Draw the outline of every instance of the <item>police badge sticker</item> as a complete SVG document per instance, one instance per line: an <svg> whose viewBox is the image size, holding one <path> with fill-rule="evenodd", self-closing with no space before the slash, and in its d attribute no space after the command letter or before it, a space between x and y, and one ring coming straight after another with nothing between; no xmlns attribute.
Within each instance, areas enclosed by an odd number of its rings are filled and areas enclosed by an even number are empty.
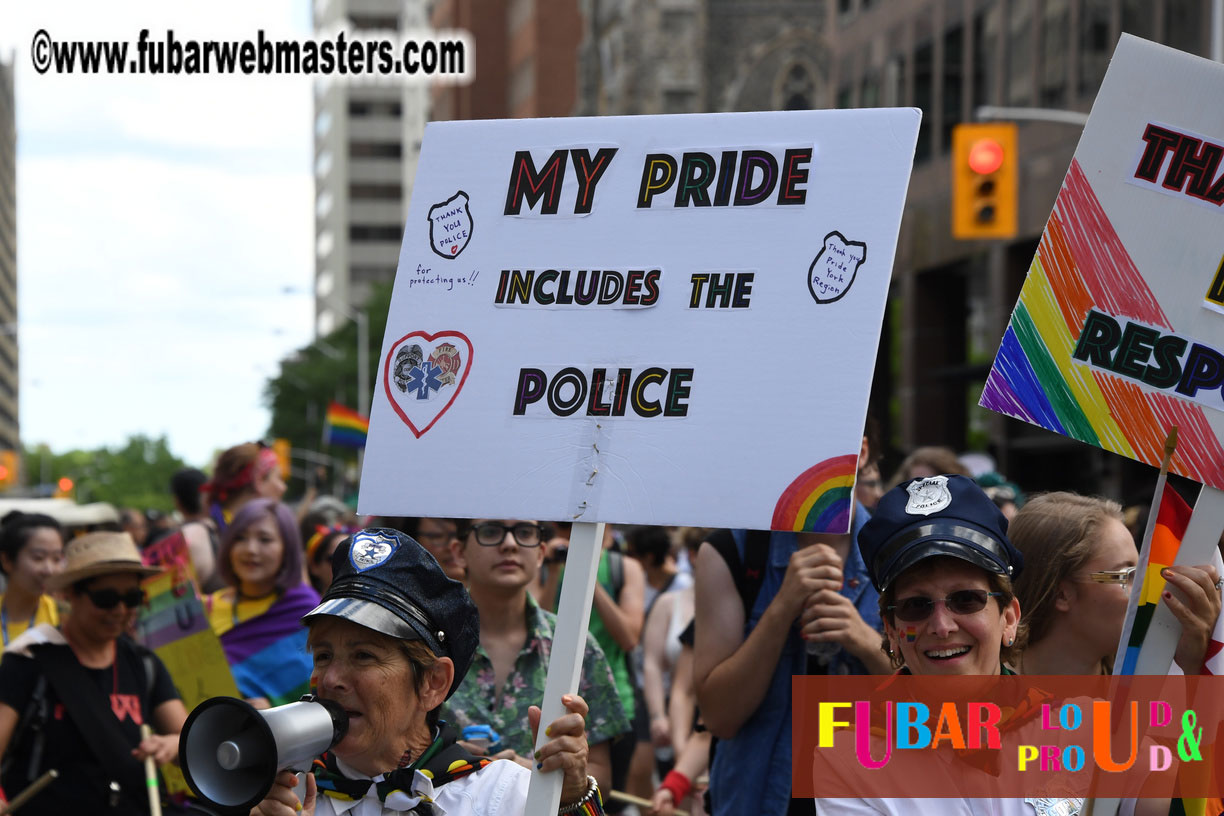
<svg viewBox="0 0 1224 816"><path fill-rule="evenodd" d="M1081 811L1083 798L1025 798L1025 802L1033 806L1037 816L1077 816Z"/></svg>
<svg viewBox="0 0 1224 816"><path fill-rule="evenodd" d="M469 196L461 190L444 202L434 205L428 212L430 245L432 250L438 255L447 259L456 259L470 242L473 232L473 221L469 206Z"/></svg>
<svg viewBox="0 0 1224 816"><path fill-rule="evenodd" d="M362 531L354 536L349 551L349 559L354 568L360 573L384 563L395 551L399 545L398 541L394 538L379 532Z"/></svg>
<svg viewBox="0 0 1224 816"><path fill-rule="evenodd" d="M864 242L848 241L839 231L832 231L825 236L822 248L813 261L808 271L808 285L810 293L818 304L827 304L839 300L848 292L856 277L859 267L866 261L867 247Z"/></svg>
<svg viewBox="0 0 1224 816"><path fill-rule="evenodd" d="M905 510L906 514L927 516L940 511L949 506L952 497L948 485L947 476L937 476L917 479L906 486L909 497Z"/></svg>

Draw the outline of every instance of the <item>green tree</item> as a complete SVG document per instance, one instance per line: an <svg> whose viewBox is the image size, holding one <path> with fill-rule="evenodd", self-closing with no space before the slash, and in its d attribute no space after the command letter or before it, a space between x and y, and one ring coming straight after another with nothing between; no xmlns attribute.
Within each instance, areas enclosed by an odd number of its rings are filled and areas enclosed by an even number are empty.
<svg viewBox="0 0 1224 816"><path fill-rule="evenodd" d="M356 463L356 451L348 448L323 446L322 437L326 411L332 400L366 415L371 407L357 396L357 328L354 321L348 319L334 331L299 350L280 362L280 372L265 384L264 401L271 411L270 438L287 438L294 449L320 452L348 463ZM364 307L368 322L370 388L376 388L379 356L391 298L392 283L376 285ZM294 462L295 478L290 484L290 492L296 492L303 482L297 477L308 467L302 462Z"/></svg>
<svg viewBox="0 0 1224 816"><path fill-rule="evenodd" d="M136 435L129 438L123 446L90 450L74 450L56 454L44 445L26 449L24 456L27 483L40 485L43 491L51 489L65 476L73 481L72 495L80 503L103 501L119 507L134 507L141 510L156 509L167 513L174 509L169 483L171 476L185 466L184 462L170 451L166 438Z"/></svg>

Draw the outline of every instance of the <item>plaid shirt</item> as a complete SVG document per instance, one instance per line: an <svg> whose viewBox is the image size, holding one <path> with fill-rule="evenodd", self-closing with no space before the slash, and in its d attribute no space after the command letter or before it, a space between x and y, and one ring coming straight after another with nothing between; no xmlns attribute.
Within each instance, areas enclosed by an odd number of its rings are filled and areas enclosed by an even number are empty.
<svg viewBox="0 0 1224 816"><path fill-rule="evenodd" d="M500 735L502 747L512 749L521 756L529 756L534 750L527 715L529 705L539 705L543 697L555 621L554 615L539 608L529 593L527 599L527 639L499 693L494 684L494 671L491 661L483 647L478 646L472 664L459 687L445 705L442 718L461 729L472 724L488 724ZM587 718L587 740L590 745L599 744L631 729L618 696L611 671L600 647L588 632L578 693L588 704L590 712Z"/></svg>

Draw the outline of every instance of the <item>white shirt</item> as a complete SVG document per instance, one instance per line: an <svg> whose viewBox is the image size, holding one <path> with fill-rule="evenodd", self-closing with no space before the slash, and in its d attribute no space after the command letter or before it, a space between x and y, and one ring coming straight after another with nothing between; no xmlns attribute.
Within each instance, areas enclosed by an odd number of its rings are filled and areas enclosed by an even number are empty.
<svg viewBox="0 0 1224 816"><path fill-rule="evenodd" d="M883 813L892 816L1073 816L1081 812L1082 799L1031 799L1009 798L987 799L921 798L852 798L824 799L816 798L814 802L817 816L878 816ZM1136 799L1122 800L1118 816L1133 816Z"/></svg>
<svg viewBox="0 0 1224 816"><path fill-rule="evenodd" d="M496 760L480 770L446 784L433 791L433 809L438 816L524 816L530 771L510 760ZM350 801L333 798L320 794L316 801L315 816L397 816L411 811L387 809L378 798L373 784L361 800ZM432 791L432 783L418 772L412 789ZM360 779L360 774L352 773L339 759L336 764L344 775ZM305 799L304 773L296 790L299 800ZM382 781L381 775L372 781Z"/></svg>

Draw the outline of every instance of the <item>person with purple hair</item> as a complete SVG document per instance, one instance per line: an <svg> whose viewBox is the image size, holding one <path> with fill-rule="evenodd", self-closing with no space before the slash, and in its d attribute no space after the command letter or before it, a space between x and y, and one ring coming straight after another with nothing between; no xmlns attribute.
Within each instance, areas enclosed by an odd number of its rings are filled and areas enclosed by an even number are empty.
<svg viewBox="0 0 1224 816"><path fill-rule="evenodd" d="M205 603L213 630L218 634L241 695L257 707L271 707L295 701L308 690L313 661L306 647L307 631L301 624L301 618L319 603L319 594L303 580L302 547L294 513L285 505L271 498L249 500L233 517L223 537L218 558L218 570L229 586L208 596Z"/></svg>

